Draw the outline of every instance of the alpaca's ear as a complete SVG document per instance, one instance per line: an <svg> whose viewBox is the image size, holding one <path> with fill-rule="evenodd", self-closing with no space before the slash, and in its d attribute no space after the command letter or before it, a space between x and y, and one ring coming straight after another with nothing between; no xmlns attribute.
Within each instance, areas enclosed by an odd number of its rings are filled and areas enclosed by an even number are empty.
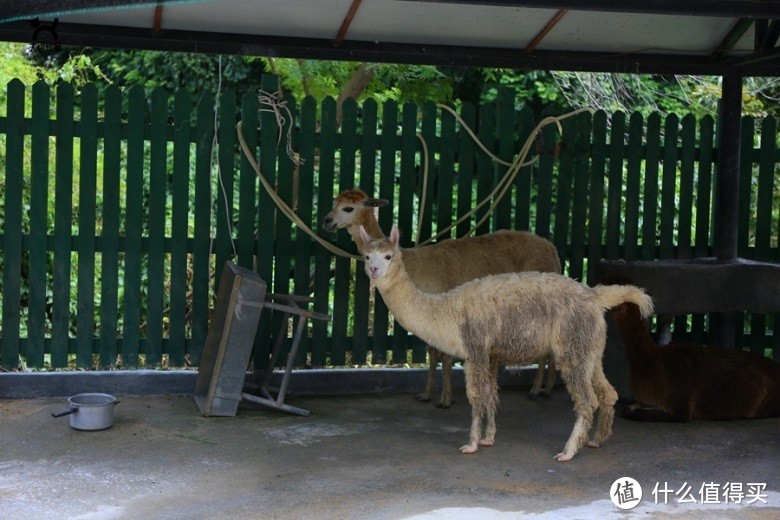
<svg viewBox="0 0 780 520"><path fill-rule="evenodd" d="M372 237L367 233L362 225L359 228L360 235L364 243L364 244L368 244L372 239Z"/></svg>
<svg viewBox="0 0 780 520"><path fill-rule="evenodd" d="M389 204L389 201L385 199L375 198L369 198L363 201L363 205L369 207L376 207L376 208L385 206L385 205Z"/></svg>
<svg viewBox="0 0 780 520"><path fill-rule="evenodd" d="M397 224L393 224L390 235L390 241L392 245L397 247L399 239L399 232Z"/></svg>

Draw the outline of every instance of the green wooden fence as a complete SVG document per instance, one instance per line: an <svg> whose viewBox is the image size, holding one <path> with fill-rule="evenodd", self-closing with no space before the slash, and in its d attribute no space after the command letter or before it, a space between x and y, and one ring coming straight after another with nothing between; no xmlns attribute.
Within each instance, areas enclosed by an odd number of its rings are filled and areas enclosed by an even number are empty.
<svg viewBox="0 0 780 520"><path fill-rule="evenodd" d="M481 151L451 114L434 105L345 101L339 126L335 100L285 100L292 116L281 121L259 101L257 93L206 93L194 100L183 90L170 97L166 92L86 85L77 93L69 84L25 86L16 79L7 86L7 104L0 122L3 173L0 254L2 277L0 362L4 368L75 367L87 368L197 365L205 341L218 271L228 258L259 272L272 291L314 295L313 309L333 315L332 323L312 323L298 364L316 366L420 362L426 357L422 344L393 323L380 299L370 300L368 280L354 261L334 257L279 213L238 147L235 126L238 119L266 177L304 222L316 230L338 191L356 186L393 202L380 211L380 226L387 231L395 221L406 231L403 245L410 246L422 192L420 133L429 148L430 175L420 240L445 227L487 195L505 171ZM600 259L686 258L711 255L713 194L717 157L715 120L704 118L596 112L565 120L561 134L551 125L537 135L537 164L522 169L510 191L478 233L505 228L530 230L554 242L570 276L592 283L594 263ZM776 120L743 118L743 133L739 255L758 260L779 262L780 176ZM497 156L510 161L536 125L529 109L517 110L514 92L503 90L494 104L461 106L459 115ZM745 315L738 330L738 345L780 357L780 335L773 333L778 315ZM677 317L673 333L682 340L707 341L709 324L707 316ZM256 341L255 360L261 366L279 319L264 313ZM305 161L297 168L285 150L289 125L292 147ZM484 214L484 208L450 235L461 236ZM345 234L331 239L352 252L353 246ZM276 79L265 77L262 89L276 91Z"/></svg>

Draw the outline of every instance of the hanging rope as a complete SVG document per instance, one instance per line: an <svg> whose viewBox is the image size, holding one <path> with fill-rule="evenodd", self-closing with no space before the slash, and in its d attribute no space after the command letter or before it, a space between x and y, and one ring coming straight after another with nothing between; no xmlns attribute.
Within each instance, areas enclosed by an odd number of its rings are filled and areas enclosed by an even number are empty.
<svg viewBox="0 0 780 520"><path fill-rule="evenodd" d="M488 219L510 187L521 169L534 163L538 157L525 161L539 131L546 126L554 123L562 134L561 121L584 112L594 112L589 108L579 109L560 116L551 116L542 120L530 134L520 152L512 163L501 159L488 150L469 127L451 107L438 103L439 107L450 112L479 147L492 159L498 163L510 167L491 192L473 208L449 226L421 243L417 243L416 247L425 245L445 234L475 213L495 196L495 200L486 213L464 236L470 235ZM361 256L351 254L321 238L281 199L262 173L243 135L241 120L236 127L240 145L251 166L255 171L263 187L283 214L317 242L331 252L339 256L361 260ZM427 144L422 136L418 134L422 146L423 162L423 187L418 218L417 235L419 240L425 208L425 200L427 196L429 161ZM280 103L274 95L261 91L260 102L271 107L265 110L274 112L280 129L286 120L279 110L286 110L291 121L291 115L285 103ZM288 155L296 166L302 164L303 160L291 147L291 134L289 129L286 146ZM278 144L282 140L280 133Z"/></svg>
<svg viewBox="0 0 780 520"><path fill-rule="evenodd" d="M285 216L298 226L302 230L328 250L337 255L360 260L361 256L351 254L326 241L313 232L309 226L299 218L295 212L281 199L262 173L256 161L252 152L246 142L242 130L242 121L237 122L237 133L240 145L247 159L252 167L255 171L261 183L269 195Z"/></svg>
<svg viewBox="0 0 780 520"><path fill-rule="evenodd" d="M464 236L469 236L488 219L511 186L514 180L521 169L534 163L538 159L538 155L526 162L525 160L534 142L539 131L546 126L554 123L562 134L561 121L584 112L593 112L593 109L587 108L579 109L560 116L553 116L547 117L540 122L529 135L523 147L512 163L504 161L490 152L469 127L452 108L442 104L437 105L454 115L462 127L482 150L495 161L503 165L509 165L508 170L490 193L474 207L449 226L422 242L416 246L423 246L446 234L455 227L475 214L480 208L486 204L498 193L493 203L485 214ZM420 226L418 221L418 238L420 231ZM427 172L425 180L427 184ZM420 204L424 204L424 199Z"/></svg>

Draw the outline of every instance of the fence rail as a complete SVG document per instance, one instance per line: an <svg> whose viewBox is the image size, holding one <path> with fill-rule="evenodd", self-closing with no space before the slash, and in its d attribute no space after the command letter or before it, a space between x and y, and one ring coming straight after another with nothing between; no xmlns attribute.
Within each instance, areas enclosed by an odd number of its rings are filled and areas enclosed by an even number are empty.
<svg viewBox="0 0 780 520"><path fill-rule="evenodd" d="M77 92L67 83L52 89L42 82L28 88L16 79L7 86L7 104L0 125L3 170L0 221L0 268L2 275L0 363L4 367L124 367L197 365L206 337L218 270L228 258L259 273L273 291L314 295L313 310L334 315L332 323L313 323L297 362L314 366L425 361L424 346L392 321L380 298L370 299L368 280L352 260L336 258L291 224L276 208L238 147L235 126L239 118L264 175L307 225L316 230L337 191L357 186L392 203L379 214L380 226L387 231L394 221L406 232L401 245L411 246L422 190L420 135L426 142L431 163L420 241L444 228L487 196L505 170L480 151L451 113L430 105L345 101L340 120L335 100L285 100L292 116L279 121L253 91L239 97L231 91L191 98L183 89L172 96L164 92L86 85ZM594 263L600 259L666 259L711 255L717 147L714 119L598 112L565 120L561 132L549 125L537 137L538 162L521 170L509 192L477 233L506 228L527 229L551 240L558 249L568 275L592 283ZM742 125L739 256L764 261L780 262L780 178L777 121L744 117ZM530 109L517 110L514 92L503 89L494 104L461 106L459 114L496 155L510 162L536 124ZM773 333L778 315L744 315L736 343L780 358L780 335ZM674 337L706 343L710 324L707 316L677 317ZM268 354L271 332L278 330L277 316L263 314L253 357L260 367ZM457 226L450 236L461 236L486 213L482 208L472 219ZM296 166L286 151L288 131L304 164ZM263 78L263 91L277 90L275 77ZM355 249L344 234L334 239L345 250Z"/></svg>

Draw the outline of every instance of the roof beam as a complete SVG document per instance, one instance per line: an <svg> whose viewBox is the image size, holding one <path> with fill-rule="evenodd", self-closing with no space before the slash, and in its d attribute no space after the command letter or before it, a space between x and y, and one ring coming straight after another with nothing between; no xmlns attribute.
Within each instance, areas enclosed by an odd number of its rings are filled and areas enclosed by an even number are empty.
<svg viewBox="0 0 780 520"><path fill-rule="evenodd" d="M747 31L755 22L752 20L742 18L736 22L736 23L715 50L712 54L711 58L713 61L717 61L723 58L727 52L731 50Z"/></svg>
<svg viewBox="0 0 780 520"><path fill-rule="evenodd" d="M340 28L334 40L334 45L340 45L343 41L357 11L361 4L362 0L353 0L352 4L347 14L344 19Z"/></svg>
<svg viewBox="0 0 780 520"><path fill-rule="evenodd" d="M187 0L103 0L99 1L89 0L70 0L66 2L59 0L37 0L35 1L6 1L0 2L0 22L19 20L27 20L37 17L52 17L75 12L86 12L109 9L110 8L119 9L131 7L157 4L158 5L168 4L186 1Z"/></svg>
<svg viewBox="0 0 780 520"><path fill-rule="evenodd" d="M334 46L332 39L320 39L169 30L153 35L148 29L61 23L56 28L61 46L86 46L108 48L231 54L310 59L360 61L474 67L499 67L536 70L555 70L669 74L722 75L727 65L723 62L712 63L707 56L553 51L535 51L527 54L520 48L501 48L408 44L346 40L339 46ZM780 76L780 63L772 59L762 59L751 63L731 62L730 66L738 66L745 76ZM30 28L27 22L0 24L0 41L30 42Z"/></svg>
<svg viewBox="0 0 780 520"><path fill-rule="evenodd" d="M780 20L772 20L769 24L766 31L757 47L758 50L769 50L774 48L777 44L778 40L780 37Z"/></svg>
<svg viewBox="0 0 780 520"><path fill-rule="evenodd" d="M526 53L530 53L534 51L538 45L554 27L566 14L569 11L564 9L557 12L553 17L546 25L532 40L526 47L525 50Z"/></svg>
<svg viewBox="0 0 780 520"><path fill-rule="evenodd" d="M575 11L607 11L612 12L681 15L700 15L722 17L757 18L780 18L780 2L776 0L401 0L403 1L460 4L484 6L518 7L548 9L567 9Z"/></svg>

